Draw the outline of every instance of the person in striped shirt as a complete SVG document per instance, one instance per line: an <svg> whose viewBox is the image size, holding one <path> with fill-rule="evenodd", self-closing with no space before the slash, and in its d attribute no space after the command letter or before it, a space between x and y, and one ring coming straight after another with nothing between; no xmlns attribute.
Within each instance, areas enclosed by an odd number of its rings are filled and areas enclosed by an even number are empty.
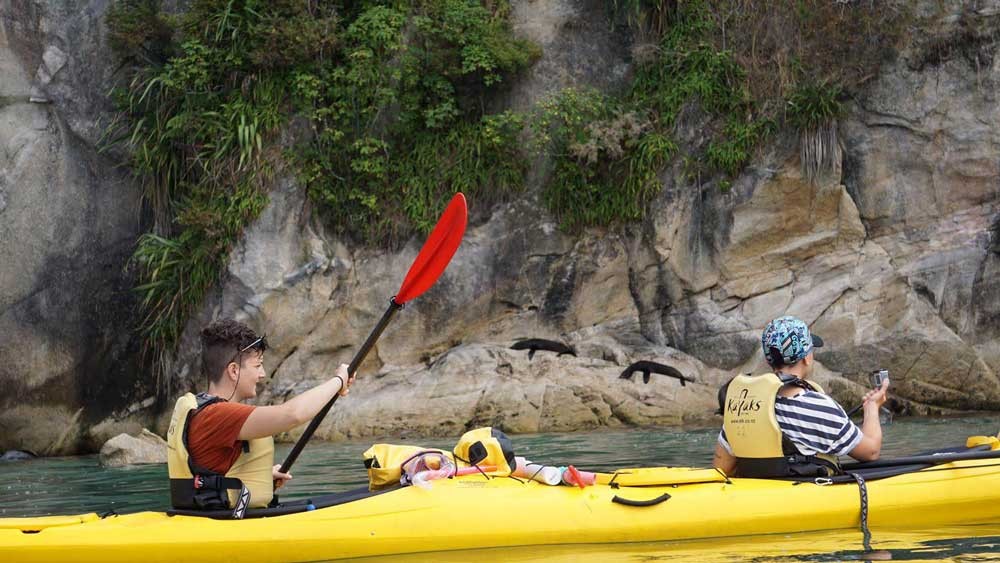
<svg viewBox="0 0 1000 563"><path fill-rule="evenodd" d="M802 456L830 455L835 456L847 455L859 461L872 461L879 458L882 442L882 433L878 413L885 400L889 381L884 382L880 388L869 391L863 398L864 419L860 428L851 421L841 406L829 396L813 389L806 383L814 371L814 348L824 345L822 339L810 333L806 324L795 317L786 316L770 321L762 335L762 346L766 360L779 377L793 376L802 382L795 381L780 387L774 401L775 418L782 434ZM724 427L718 438L712 465L731 475L738 464Z"/></svg>

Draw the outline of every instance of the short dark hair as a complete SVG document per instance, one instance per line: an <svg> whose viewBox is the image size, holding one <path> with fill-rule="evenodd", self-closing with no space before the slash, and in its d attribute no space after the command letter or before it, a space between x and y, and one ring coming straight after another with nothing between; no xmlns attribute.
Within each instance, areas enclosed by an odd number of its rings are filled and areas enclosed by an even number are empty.
<svg viewBox="0 0 1000 563"><path fill-rule="evenodd" d="M202 350L202 373L210 383L218 383L221 379L227 365L232 362L241 350L252 345L252 350L260 354L266 350L267 344L257 333L246 325L232 319L227 318L217 320L204 327L201 332Z"/></svg>

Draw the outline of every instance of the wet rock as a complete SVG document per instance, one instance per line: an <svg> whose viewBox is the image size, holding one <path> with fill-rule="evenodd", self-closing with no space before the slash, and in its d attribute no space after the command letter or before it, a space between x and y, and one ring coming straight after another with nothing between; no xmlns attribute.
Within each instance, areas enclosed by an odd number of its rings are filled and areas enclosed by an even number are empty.
<svg viewBox="0 0 1000 563"><path fill-rule="evenodd" d="M0 462L4 462L25 461L34 459L38 456L31 451L17 450L9 450L0 455Z"/></svg>

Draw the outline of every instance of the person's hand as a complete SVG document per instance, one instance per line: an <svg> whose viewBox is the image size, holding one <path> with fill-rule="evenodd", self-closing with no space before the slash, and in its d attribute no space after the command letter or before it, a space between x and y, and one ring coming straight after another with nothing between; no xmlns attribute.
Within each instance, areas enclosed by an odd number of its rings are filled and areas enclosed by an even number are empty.
<svg viewBox="0 0 1000 563"><path fill-rule="evenodd" d="M292 479L292 475L289 473L283 473L280 471L281 465L277 464L272 467L272 474L274 485L275 490L279 489L284 486L286 482Z"/></svg>
<svg viewBox="0 0 1000 563"><path fill-rule="evenodd" d="M866 393L863 399L863 404L866 409L870 408L874 408L876 412L887 401L887 391L889 384L889 380L885 380L879 388L873 389ZM869 405L874 405L874 407L869 407Z"/></svg>
<svg viewBox="0 0 1000 563"><path fill-rule="evenodd" d="M348 364L342 364L338 367L335 375L341 378L343 384L338 394L341 396L345 396L349 394L349 389L354 381L354 376L348 374Z"/></svg>

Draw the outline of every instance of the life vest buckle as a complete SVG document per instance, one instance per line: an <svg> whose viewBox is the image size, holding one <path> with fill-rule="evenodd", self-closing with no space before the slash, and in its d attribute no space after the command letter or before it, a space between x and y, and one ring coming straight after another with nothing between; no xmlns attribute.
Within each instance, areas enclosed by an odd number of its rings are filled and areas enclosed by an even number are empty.
<svg viewBox="0 0 1000 563"><path fill-rule="evenodd" d="M204 481L201 475L196 475L193 477L194 487L196 489L200 489L204 487Z"/></svg>

